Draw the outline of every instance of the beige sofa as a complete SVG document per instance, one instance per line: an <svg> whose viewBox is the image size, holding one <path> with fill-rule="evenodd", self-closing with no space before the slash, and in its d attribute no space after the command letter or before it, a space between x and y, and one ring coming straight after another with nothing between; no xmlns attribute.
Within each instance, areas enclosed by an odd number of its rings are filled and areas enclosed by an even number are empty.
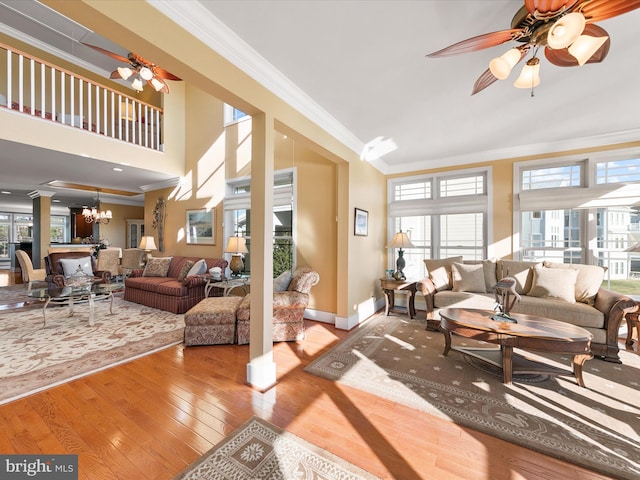
<svg viewBox="0 0 640 480"><path fill-rule="evenodd" d="M524 262L505 260L463 261L461 256L445 259L425 261L428 276L418 282L417 288L425 296L428 330L438 330L440 323L438 310L449 307L493 309L495 305L494 286L499 279L509 276L516 280L516 291L522 296L510 312L539 316L567 322L584 328L593 335L591 348L594 355L610 362L620 363L618 343L619 328L626 314L638 310L638 304L628 296L601 288L605 272L603 267L579 264L567 264L548 262Z"/></svg>

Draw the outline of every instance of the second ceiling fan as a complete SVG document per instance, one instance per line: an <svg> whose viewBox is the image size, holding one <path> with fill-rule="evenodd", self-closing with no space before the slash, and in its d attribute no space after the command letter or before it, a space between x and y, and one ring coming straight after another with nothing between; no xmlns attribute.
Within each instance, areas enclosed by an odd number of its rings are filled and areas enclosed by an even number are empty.
<svg viewBox="0 0 640 480"><path fill-rule="evenodd" d="M514 84L518 88L532 88L540 84L539 71L539 58L535 55L540 47L544 47L545 58L556 66L578 66L587 63L599 63L608 55L610 43L609 36L605 30L593 23L626 13L640 7L640 0L524 0L524 4L513 17L510 28L469 38L427 55L429 57L443 57L485 49L511 41L522 43L492 60L489 67L477 80L472 91L472 96L497 81L507 78L513 69L526 55L532 49L533 57L526 62L521 74Z"/></svg>

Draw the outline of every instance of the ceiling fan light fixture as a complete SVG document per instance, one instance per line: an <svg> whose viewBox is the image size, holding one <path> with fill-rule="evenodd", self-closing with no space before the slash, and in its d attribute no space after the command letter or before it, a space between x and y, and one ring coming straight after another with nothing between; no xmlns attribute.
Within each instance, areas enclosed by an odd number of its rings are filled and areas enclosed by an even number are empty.
<svg viewBox="0 0 640 480"><path fill-rule="evenodd" d="M164 87L164 85L161 81L154 77L149 81L149 82L153 88L157 91L161 91Z"/></svg>
<svg viewBox="0 0 640 480"><path fill-rule="evenodd" d="M123 80L127 80L134 73L132 69L128 67L118 67L117 69L118 73Z"/></svg>
<svg viewBox="0 0 640 480"><path fill-rule="evenodd" d="M568 49L568 51L578 62L580 66L584 65L600 48L605 43L609 37L608 36L596 37L585 35L581 35Z"/></svg>
<svg viewBox="0 0 640 480"><path fill-rule="evenodd" d="M153 78L153 74L152 70L145 66L140 69L139 73L142 78L143 79L147 81L151 80Z"/></svg>
<svg viewBox="0 0 640 480"><path fill-rule="evenodd" d="M489 65L489 69L494 76L500 80L506 79L510 74L514 66L519 62L522 55L520 50L517 48L512 48L499 57L492 59Z"/></svg>
<svg viewBox="0 0 640 480"><path fill-rule="evenodd" d="M134 89L139 92L143 90L143 82L141 78L140 77L136 77L131 84Z"/></svg>
<svg viewBox="0 0 640 480"><path fill-rule="evenodd" d="M553 49L561 49L566 48L574 42L581 35L584 30L586 23L584 15L578 12L573 12L562 17L555 22L549 31L547 37L547 45Z"/></svg>
<svg viewBox="0 0 640 480"><path fill-rule="evenodd" d="M515 88L532 88L538 86L540 83L540 78L539 74L540 66L540 60L536 57L532 57L526 64L523 68L520 75L514 83Z"/></svg>

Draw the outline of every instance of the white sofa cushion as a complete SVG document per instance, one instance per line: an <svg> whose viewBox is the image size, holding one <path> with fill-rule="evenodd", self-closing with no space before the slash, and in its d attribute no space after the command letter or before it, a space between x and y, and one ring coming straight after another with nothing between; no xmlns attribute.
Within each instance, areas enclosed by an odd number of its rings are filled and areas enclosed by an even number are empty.
<svg viewBox="0 0 640 480"><path fill-rule="evenodd" d="M484 270L482 263L474 265L458 263L452 263L452 290L458 292L469 292L486 293Z"/></svg>
<svg viewBox="0 0 640 480"><path fill-rule="evenodd" d="M575 300L578 302L594 305L598 291L604 279L605 272L605 268L596 265L576 264L554 263L555 262L544 261L544 267L551 269L575 269L578 273L575 286Z"/></svg>
<svg viewBox="0 0 640 480"><path fill-rule="evenodd" d="M454 263L462 263L463 259L461 255L457 257L452 257L444 259L425 259L424 261L427 271L429 277L433 283L437 291L452 289L452 278L451 265Z"/></svg>

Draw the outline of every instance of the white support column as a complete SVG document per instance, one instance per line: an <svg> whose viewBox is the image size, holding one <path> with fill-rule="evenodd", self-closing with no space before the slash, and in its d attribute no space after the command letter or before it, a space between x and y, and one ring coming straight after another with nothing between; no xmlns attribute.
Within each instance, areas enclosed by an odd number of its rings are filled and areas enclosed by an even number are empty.
<svg viewBox="0 0 640 480"><path fill-rule="evenodd" d="M273 359L273 320L273 204L274 160L274 118L267 114L259 114L252 117L251 204L251 288L250 361L247 365L247 383L259 390L263 391L276 384L276 365Z"/></svg>

